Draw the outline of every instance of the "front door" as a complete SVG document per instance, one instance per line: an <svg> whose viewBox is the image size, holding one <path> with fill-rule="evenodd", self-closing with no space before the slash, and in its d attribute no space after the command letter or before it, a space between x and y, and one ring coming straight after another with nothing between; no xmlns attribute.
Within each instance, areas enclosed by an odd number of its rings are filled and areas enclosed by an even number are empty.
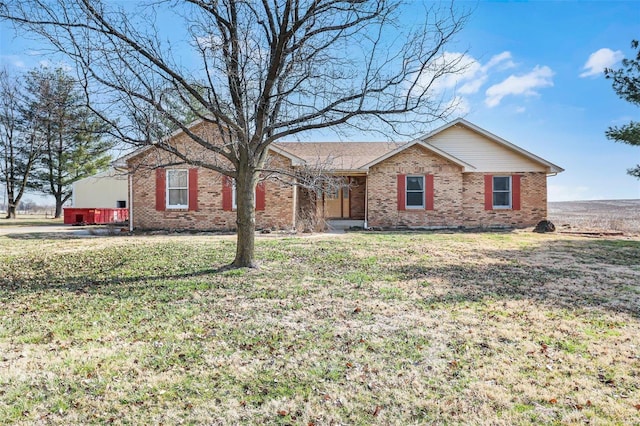
<svg viewBox="0 0 640 426"><path fill-rule="evenodd" d="M325 196L325 214L327 218L338 218L347 219L350 217L349 210L349 186L344 186L326 191Z"/></svg>

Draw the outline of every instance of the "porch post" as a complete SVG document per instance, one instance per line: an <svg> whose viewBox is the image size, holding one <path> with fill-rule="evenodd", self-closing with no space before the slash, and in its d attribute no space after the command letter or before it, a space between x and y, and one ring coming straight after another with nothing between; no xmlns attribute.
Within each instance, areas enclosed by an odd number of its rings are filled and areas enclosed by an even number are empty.
<svg viewBox="0 0 640 426"><path fill-rule="evenodd" d="M297 177L293 182L292 189L293 187L293 200L292 205L293 203L292 220L292 229L294 230L296 229L297 211L298 198L298 194Z"/></svg>
<svg viewBox="0 0 640 426"><path fill-rule="evenodd" d="M364 230L368 228L368 170L365 176L365 198L364 202L365 218L363 226Z"/></svg>

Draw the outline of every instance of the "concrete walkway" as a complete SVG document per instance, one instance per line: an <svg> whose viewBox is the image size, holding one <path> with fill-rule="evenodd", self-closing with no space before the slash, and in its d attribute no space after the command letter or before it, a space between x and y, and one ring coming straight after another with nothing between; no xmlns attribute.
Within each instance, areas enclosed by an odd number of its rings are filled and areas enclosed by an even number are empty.
<svg viewBox="0 0 640 426"><path fill-rule="evenodd" d="M0 226L0 235L32 234L44 234L48 233L65 234L76 236L100 236L109 234L106 227L96 226L90 226L50 225L44 225L40 226Z"/></svg>

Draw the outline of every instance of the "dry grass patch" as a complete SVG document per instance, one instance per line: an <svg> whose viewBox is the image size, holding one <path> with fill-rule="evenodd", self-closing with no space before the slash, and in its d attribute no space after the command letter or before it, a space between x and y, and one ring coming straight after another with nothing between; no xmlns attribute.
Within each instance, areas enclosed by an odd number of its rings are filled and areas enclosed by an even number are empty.
<svg viewBox="0 0 640 426"><path fill-rule="evenodd" d="M631 234L640 235L640 200L595 200L591 201L577 201L549 202L549 218L559 229L583 231L617 231Z"/></svg>
<svg viewBox="0 0 640 426"><path fill-rule="evenodd" d="M233 239L191 236L104 238L35 241L0 239L0 423L19 424L155 423L224 424L506 424L571 423L630 424L638 421L640 398L640 241L632 239L601 240L518 232L467 234L411 233L357 233L335 238L265 238L258 241L259 270L218 271L233 258Z"/></svg>

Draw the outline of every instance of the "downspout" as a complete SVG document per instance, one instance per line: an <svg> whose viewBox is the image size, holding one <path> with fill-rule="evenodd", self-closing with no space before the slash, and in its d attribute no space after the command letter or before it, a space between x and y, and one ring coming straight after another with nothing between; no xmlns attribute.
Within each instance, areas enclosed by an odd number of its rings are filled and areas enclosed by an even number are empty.
<svg viewBox="0 0 640 426"><path fill-rule="evenodd" d="M297 179L294 179L293 186L292 184L293 192L293 200L292 205L293 203L292 220L292 230L296 229L297 210L298 198L298 192Z"/></svg>
<svg viewBox="0 0 640 426"><path fill-rule="evenodd" d="M133 181L133 177L132 173L128 173L129 193L129 232L133 232Z"/></svg>
<svg viewBox="0 0 640 426"><path fill-rule="evenodd" d="M365 185L365 201L364 205L365 211L365 218L363 226L364 230L368 229L368 179L369 181L368 170L366 174Z"/></svg>

